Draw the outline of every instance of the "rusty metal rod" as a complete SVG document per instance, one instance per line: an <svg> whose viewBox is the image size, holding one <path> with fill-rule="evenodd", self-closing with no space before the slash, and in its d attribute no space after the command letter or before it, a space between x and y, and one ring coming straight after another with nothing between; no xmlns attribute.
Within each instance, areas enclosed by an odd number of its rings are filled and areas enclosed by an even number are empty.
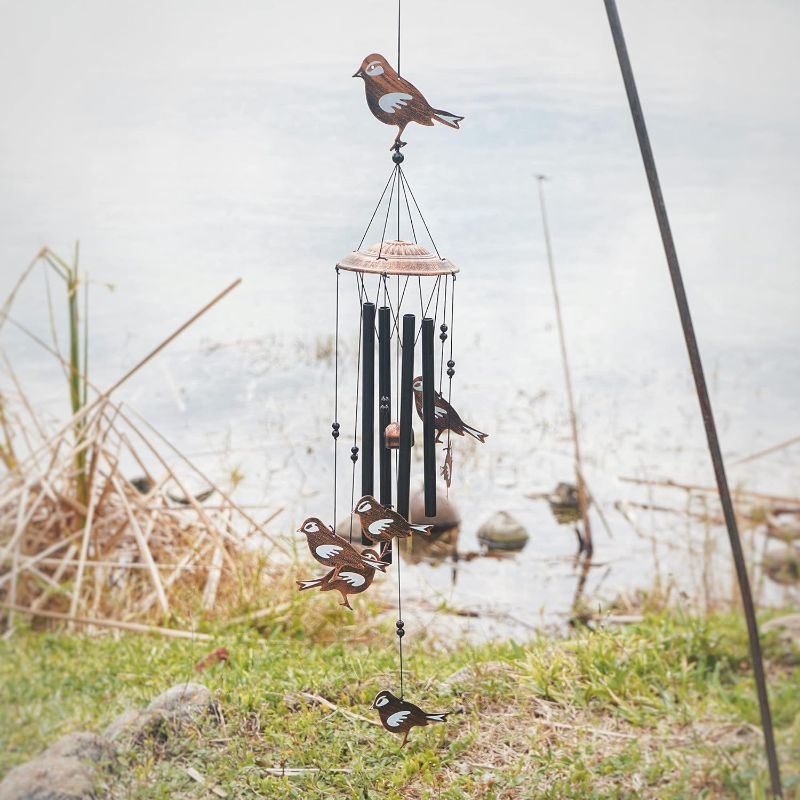
<svg viewBox="0 0 800 800"><path fill-rule="evenodd" d="M747 624L753 667L773 796L783 797L779 767L755 609L734 508L728 484L712 408L690 310L655 161L615 0L604 0L605 7L619 63L668 266L706 434L708 445L728 534Z"/></svg>

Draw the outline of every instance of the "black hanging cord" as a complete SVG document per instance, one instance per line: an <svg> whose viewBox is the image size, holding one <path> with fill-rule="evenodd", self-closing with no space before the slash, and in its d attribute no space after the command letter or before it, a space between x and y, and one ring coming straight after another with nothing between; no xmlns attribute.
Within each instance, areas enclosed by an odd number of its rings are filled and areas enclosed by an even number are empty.
<svg viewBox="0 0 800 800"><path fill-rule="evenodd" d="M392 170L373 212L367 226L356 250L360 250L364 242L382 202L387 190L395 175L397 167L393 166Z"/></svg>
<svg viewBox="0 0 800 800"><path fill-rule="evenodd" d="M455 373L455 362L453 358L453 345L454 315L455 297L456 275L452 273L452 283L450 307L450 311L451 315L450 319L449 338L450 343L449 354L449 358L447 364L447 373L449 382L448 387L448 404L452 404L452 389L453 377ZM447 431L447 443L445 449L450 457L451 439L451 433L449 425ZM448 487L448 498L449 496L449 485Z"/></svg>
<svg viewBox="0 0 800 800"><path fill-rule="evenodd" d="M356 391L353 437L353 445L351 449L352 472L351 487L351 492L349 530L349 541L352 545L353 527L353 516L352 511L355 501L356 464L358 460L359 449L357 445L360 378L361 362L361 349L363 314L363 298L366 294L362 291L362 287L357 281L359 313L358 349L357 360Z"/></svg>
<svg viewBox="0 0 800 800"><path fill-rule="evenodd" d="M442 391L444 367L444 354L446 341L448 337L447 314L447 304L449 275L445 275L444 294L442 320L440 327L440 334L441 348L440 359L439 394L441 395Z"/></svg>
<svg viewBox="0 0 800 800"><path fill-rule="evenodd" d="M437 255L440 259L442 258L439 252L426 221L417 202L412 189L401 167L398 167L402 181L404 181L410 195L417 211L422 221L431 242Z"/></svg>
<svg viewBox="0 0 800 800"><path fill-rule="evenodd" d="M672 283L701 412L738 580L748 631L753 669L759 703L772 792L775 797L783 797L779 766L755 609L733 503L731 498L712 408L684 284L654 157L615 0L604 0L608 19L625 87Z"/></svg>
<svg viewBox="0 0 800 800"><path fill-rule="evenodd" d="M380 259L382 254L382 247L385 242L385 238L388 221L391 210L394 194L394 188L398 173L399 167L395 166L393 174L392 185L389 196L389 202L388 204L379 248L378 259Z"/></svg>
<svg viewBox="0 0 800 800"><path fill-rule="evenodd" d="M340 270L337 266L336 271L336 292L335 315L335 337L334 360L335 369L334 412L334 420L332 424L332 436L334 440L334 451L333 522L332 527L335 531L337 515L337 498L338 494L337 489L338 467L338 444L340 425L338 418L338 366L339 344L339 292Z"/></svg>
<svg viewBox="0 0 800 800"><path fill-rule="evenodd" d="M415 228L408 198L408 194L406 188L404 175L401 170L400 177L400 184L402 188L406 206L413 239L414 243L417 244L417 238Z"/></svg>
<svg viewBox="0 0 800 800"><path fill-rule="evenodd" d="M399 77L401 73L400 70L401 42L401 4L402 0L398 0L398 14L397 37L397 73Z"/></svg>

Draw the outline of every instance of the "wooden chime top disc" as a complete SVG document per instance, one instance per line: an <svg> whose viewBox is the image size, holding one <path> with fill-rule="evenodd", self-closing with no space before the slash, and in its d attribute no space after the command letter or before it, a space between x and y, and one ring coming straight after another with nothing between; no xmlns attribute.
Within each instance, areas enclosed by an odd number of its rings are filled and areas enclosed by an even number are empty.
<svg viewBox="0 0 800 800"><path fill-rule="evenodd" d="M373 274L421 276L438 276L459 273L459 268L450 261L432 253L420 244L397 240L392 240L374 244L366 249L352 252L340 260L336 266L344 270Z"/></svg>

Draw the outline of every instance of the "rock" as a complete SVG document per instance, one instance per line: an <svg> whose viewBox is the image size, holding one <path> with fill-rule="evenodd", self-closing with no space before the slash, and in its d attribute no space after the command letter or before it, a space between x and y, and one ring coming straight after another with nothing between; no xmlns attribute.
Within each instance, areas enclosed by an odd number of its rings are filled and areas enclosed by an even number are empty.
<svg viewBox="0 0 800 800"><path fill-rule="evenodd" d="M782 661L792 665L800 664L800 614L796 613L775 618L770 620L761 627L762 632L767 633L775 630L783 651Z"/></svg>
<svg viewBox="0 0 800 800"><path fill-rule="evenodd" d="M0 785L0 800L88 800L94 797L95 772L93 768L75 757L42 755L9 771Z"/></svg>
<svg viewBox="0 0 800 800"><path fill-rule="evenodd" d="M51 757L76 758L80 760L96 763L109 762L113 759L114 752L107 739L90 732L83 731L68 734L58 739L47 748L42 756Z"/></svg>
<svg viewBox="0 0 800 800"><path fill-rule="evenodd" d="M454 503L447 497L445 492L437 488L436 499L436 515L432 517L425 517L424 498L424 491L420 490L414 493L411 498L409 508L409 515L413 524L432 524L434 533L448 530L459 525L461 521L460 515Z"/></svg>
<svg viewBox="0 0 800 800"><path fill-rule="evenodd" d="M167 720L173 723L188 722L213 710L215 704L210 690L202 684L190 682L175 685L156 697L147 707L146 712L158 712Z"/></svg>
<svg viewBox="0 0 800 800"><path fill-rule="evenodd" d="M578 489L575 484L564 482L560 482L555 489L547 498L548 503L554 516L559 524L570 524L580 520L580 510L578 493Z"/></svg>
<svg viewBox="0 0 800 800"><path fill-rule="evenodd" d="M499 511L494 514L480 526L477 532L477 536L480 542L491 550L511 550L515 551L523 549L529 538L527 531L512 515L505 511Z"/></svg>
<svg viewBox="0 0 800 800"><path fill-rule="evenodd" d="M769 578L782 585L794 585L800 582L800 549L794 546L788 546L779 551L766 553L762 563L762 567Z"/></svg>
<svg viewBox="0 0 800 800"><path fill-rule="evenodd" d="M103 733L103 738L111 744L120 749L125 749L156 733L164 718L161 712L137 710L129 710L124 712L112 721Z"/></svg>

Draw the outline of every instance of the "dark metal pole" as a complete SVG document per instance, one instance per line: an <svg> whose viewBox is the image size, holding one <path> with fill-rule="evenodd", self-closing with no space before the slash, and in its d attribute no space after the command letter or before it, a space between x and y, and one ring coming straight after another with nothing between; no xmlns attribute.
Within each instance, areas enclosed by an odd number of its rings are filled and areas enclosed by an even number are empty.
<svg viewBox="0 0 800 800"><path fill-rule="evenodd" d="M379 499L382 505L389 507L392 503L391 465L392 454L385 441L385 430L391 422L391 312L389 306L383 306L378 309L378 341L379 345L378 366L378 388L379 400L378 423L379 482ZM387 542L383 559L391 563L391 542Z"/></svg>
<svg viewBox="0 0 800 800"><path fill-rule="evenodd" d="M434 320L430 318L423 318L422 323L422 368L423 390L423 435L424 457L424 494L425 516L432 519L436 514L436 473L434 396L435 398L434 377Z"/></svg>
<svg viewBox="0 0 800 800"><path fill-rule="evenodd" d="M413 425L412 414L413 402L415 316L411 314L404 314L402 330L402 362L400 392L400 443L398 461L397 492L397 512L408 520L410 500L410 478Z"/></svg>
<svg viewBox="0 0 800 800"><path fill-rule="evenodd" d="M374 442L375 420L374 416L375 402L375 374L375 307L373 303L365 302L362 306L362 439L361 449L362 469L362 495L372 495L374 491L374 459L375 447ZM368 544L370 540L365 540L362 533L362 543Z"/></svg>
<svg viewBox="0 0 800 800"><path fill-rule="evenodd" d="M748 630L752 663L760 710L772 791L775 798L783 796L756 615L734 508L729 489L712 409L681 271L656 166L615 0L604 0L606 10L649 186L669 270L699 402L724 517L729 537Z"/></svg>

